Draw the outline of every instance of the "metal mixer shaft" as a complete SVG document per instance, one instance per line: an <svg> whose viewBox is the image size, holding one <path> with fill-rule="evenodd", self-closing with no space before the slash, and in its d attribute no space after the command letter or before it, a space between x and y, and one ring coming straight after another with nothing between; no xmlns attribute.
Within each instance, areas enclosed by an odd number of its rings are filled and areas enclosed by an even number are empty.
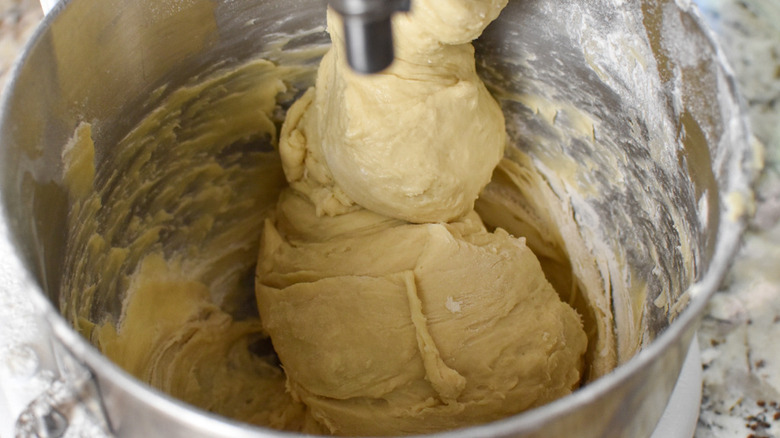
<svg viewBox="0 0 780 438"><path fill-rule="evenodd" d="M395 12L404 11L409 11L411 0L329 0L330 7L342 17L348 63L354 71L367 74L374 73L384 70L392 63L394 56L391 17Z"/></svg>

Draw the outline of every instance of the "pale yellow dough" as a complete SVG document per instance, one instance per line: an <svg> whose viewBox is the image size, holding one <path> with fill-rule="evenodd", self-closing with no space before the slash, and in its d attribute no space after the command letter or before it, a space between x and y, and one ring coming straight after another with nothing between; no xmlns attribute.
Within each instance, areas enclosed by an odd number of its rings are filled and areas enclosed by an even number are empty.
<svg viewBox="0 0 780 438"><path fill-rule="evenodd" d="M497 420L566 395L581 383L588 340L579 315L559 298L524 239L511 236L500 228L488 233L474 209L474 203L503 154L506 137L502 111L476 75L472 41L496 16L507 1L415 0L413 13L395 19L398 58L389 70L376 76L356 76L345 64L339 23L335 15L328 15L333 46L320 65L315 89L309 90L290 110L280 135L280 154L290 188L282 193L275 215L265 223L258 260L256 290L259 315L286 372L290 393L308 407L313 418L332 434L370 436L427 433Z"/></svg>
<svg viewBox="0 0 780 438"><path fill-rule="evenodd" d="M599 299L599 273L589 271L589 256L580 246L570 210L557 211L555 195L539 189L545 184L530 166L504 165L496 173L499 180L481 201L482 219L474 210L475 201L503 156L506 139L502 110L476 75L472 42L499 13L507 0L415 0L413 13L394 17L398 59L387 72L371 77L353 75L345 65L337 17L329 15L333 45L322 61L315 83L288 111L276 143L281 101L291 98L306 71L257 61L201 78L173 92L111 150L118 173L111 166L89 167L96 157L89 124L81 124L62 158L70 201L68 254L63 279L63 313L110 358L140 380L203 409L258 425L299 432L345 435L405 435L439 431L496 420L554 400L612 369L614 355L609 308ZM503 209L517 191L528 203ZM549 227L565 227L565 239ZM528 237L513 236L499 226Z"/></svg>
<svg viewBox="0 0 780 438"><path fill-rule="evenodd" d="M138 378L171 395L208 411L283 430L298 431L306 429L316 432L319 428L306 425L306 407L292 399L285 389L285 373L276 365L270 346L259 353L251 352L268 343L258 320L236 321L210 301L208 286L186 277L179 263L166 261L160 254L150 254L142 262L127 292L132 298L124 310L126 316L119 332L111 324L102 326L93 333L107 358L122 364L123 368Z"/></svg>
<svg viewBox="0 0 780 438"><path fill-rule="evenodd" d="M174 91L113 148L115 166L95 166L95 149L91 124L81 123L63 152L64 178L70 202L66 264L63 280L62 311L82 334L93 342L106 356L142 382L204 410L248 423L290 431L319 433L324 430L308 416L306 406L292 398L286 390L286 376L278 364L267 335L254 310L252 281L264 216L275 203L284 182L278 155L265 141L273 142L277 131L271 116L288 85L280 78L296 78L306 74L304 69L279 67L263 60L248 63L232 71L220 71ZM114 168L127 169L128 174L114 173Z"/></svg>
<svg viewBox="0 0 780 438"><path fill-rule="evenodd" d="M335 14L329 14L329 29L334 45L321 62L315 89L298 101L291 110L280 139L280 149L287 178L293 188L308 195L317 207L318 214L341 214L358 205L384 215L413 222L445 222L462 217L472 209L479 192L489 181L494 168L502 157L506 139L503 113L476 74L473 47L470 43L498 14L507 1L415 0L412 14L397 16L394 22L397 58L389 70L381 74L365 76L352 73L346 65L340 25Z"/></svg>
<svg viewBox="0 0 780 438"><path fill-rule="evenodd" d="M267 221L259 258L257 294L261 318L285 369L292 394L309 407L312 416L333 434L369 436L432 432L496 420L566 395L579 384L587 342L578 314L559 299L524 240L514 238L502 230L487 232L475 212L449 224L409 224L362 209L335 217L317 218L312 203L289 189L281 197L275 221Z"/></svg>

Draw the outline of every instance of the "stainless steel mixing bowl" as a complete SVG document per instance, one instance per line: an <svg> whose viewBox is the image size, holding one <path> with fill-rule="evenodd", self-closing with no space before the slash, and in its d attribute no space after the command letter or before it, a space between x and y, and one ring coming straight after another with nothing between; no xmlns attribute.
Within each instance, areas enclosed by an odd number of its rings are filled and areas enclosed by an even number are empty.
<svg viewBox="0 0 780 438"><path fill-rule="evenodd" d="M751 187L758 166L733 79L721 53L689 0L511 0L503 14L476 43L479 71L506 110L511 146L528 154L571 210L597 262L613 304L621 364L614 372L553 403L499 422L439 435L448 437L649 436L663 411L706 302L726 273L750 211ZM111 168L112 148L167 92L151 97L153 90L172 90L215 65L230 67L263 53L274 59L279 40L287 37L283 50L326 44L323 1L315 0L74 0L62 2L42 23L14 70L2 104L0 119L0 162L3 208L17 251L25 263L25 291L35 301L48 330L64 383L20 420L21 431L61 432L76 410L91 421L97 432L126 436L208 437L266 437L284 434L244 425L194 409L138 382L102 356L59 313L65 249L70 230L64 228L68 206L62 179L61 151L80 121L93 123L98 168ZM568 178L559 180L554 169L567 168Z"/></svg>

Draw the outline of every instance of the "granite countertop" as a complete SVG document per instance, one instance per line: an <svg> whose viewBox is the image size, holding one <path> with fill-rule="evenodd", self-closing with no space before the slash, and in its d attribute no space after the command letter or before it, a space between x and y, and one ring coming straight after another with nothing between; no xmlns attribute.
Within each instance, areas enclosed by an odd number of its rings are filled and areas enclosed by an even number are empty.
<svg viewBox="0 0 780 438"><path fill-rule="evenodd" d="M744 240L744 244L722 288L711 300L698 335L703 371L702 403L695 437L780 437L780 348L776 347L780 334L780 0L694 0L715 32L738 79L748 110L754 137L766 146L766 167L757 187L757 213ZM10 67L43 15L36 0L0 0L0 87L5 84ZM18 301L18 308L25 309L28 304L18 297L1 297L4 303ZM16 311L0 310L0 319L18 316ZM0 419L0 436L4 436L10 425ZM0 285L0 294L7 294L8 285ZM5 402L0 391L0 417ZM17 365L24 369L25 364L22 359ZM0 278L0 282L14 281L7 278ZM11 347L0 342L0 349Z"/></svg>
<svg viewBox="0 0 780 438"><path fill-rule="evenodd" d="M43 15L38 2L34 0L0 0L0 89L5 86L9 70L24 44L29 38Z"/></svg>
<svg viewBox="0 0 780 438"><path fill-rule="evenodd" d="M696 0L704 16L715 32L736 75L747 105L753 135L765 145L766 155L765 169L756 189L758 208L741 250L722 288L711 300L699 331L699 337L703 366L703 396L696 437L780 437L780 352L777 341L780 337L780 204L780 0Z"/></svg>

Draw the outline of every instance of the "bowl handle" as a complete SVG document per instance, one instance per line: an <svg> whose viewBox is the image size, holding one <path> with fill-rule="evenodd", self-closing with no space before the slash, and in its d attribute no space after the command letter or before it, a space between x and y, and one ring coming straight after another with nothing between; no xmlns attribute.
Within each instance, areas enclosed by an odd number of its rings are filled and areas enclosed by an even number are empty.
<svg viewBox="0 0 780 438"><path fill-rule="evenodd" d="M71 427L89 437L104 438L112 438L113 436L104 411L95 379L93 373L69 354L60 354L59 366L61 375L50 384L47 390L32 401L20 414L16 422L16 437L57 438L65 436L65 432Z"/></svg>

